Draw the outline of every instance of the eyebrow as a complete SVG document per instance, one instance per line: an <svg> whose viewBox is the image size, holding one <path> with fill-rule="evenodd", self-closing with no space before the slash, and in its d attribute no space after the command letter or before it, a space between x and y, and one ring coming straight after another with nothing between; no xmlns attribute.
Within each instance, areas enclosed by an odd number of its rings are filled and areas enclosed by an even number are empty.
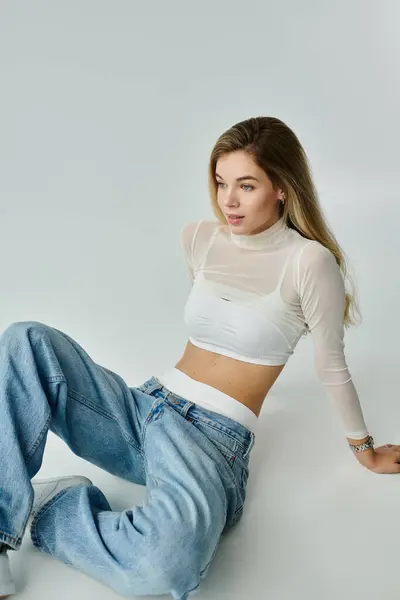
<svg viewBox="0 0 400 600"><path fill-rule="evenodd" d="M255 177L250 175L246 175L237 178L236 181L240 181L249 179L254 180L258 182L260 181ZM216 173L215 172L215 176L221 178L219 179L223 179L221 176Z"/></svg>

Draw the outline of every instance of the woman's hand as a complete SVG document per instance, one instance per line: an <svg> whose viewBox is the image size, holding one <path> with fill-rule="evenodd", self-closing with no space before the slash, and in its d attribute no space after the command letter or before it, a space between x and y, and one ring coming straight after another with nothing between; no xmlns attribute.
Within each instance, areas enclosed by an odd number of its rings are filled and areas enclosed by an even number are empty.
<svg viewBox="0 0 400 600"><path fill-rule="evenodd" d="M391 474L400 473L400 445L385 444L387 445L380 447L374 449L371 454L367 451L369 455L368 458L368 462L364 462L362 456L363 452L359 453L359 462L375 473L382 474Z"/></svg>

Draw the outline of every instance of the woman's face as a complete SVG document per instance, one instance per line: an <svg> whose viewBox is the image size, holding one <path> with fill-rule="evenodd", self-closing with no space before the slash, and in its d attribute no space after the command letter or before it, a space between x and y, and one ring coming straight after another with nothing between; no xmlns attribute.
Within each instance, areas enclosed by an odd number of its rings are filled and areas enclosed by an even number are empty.
<svg viewBox="0 0 400 600"><path fill-rule="evenodd" d="M246 235L256 234L272 226L280 218L279 209L280 201L283 196L283 190L279 188L274 190L271 180L261 168L256 165L251 156L246 151L235 151L220 157L217 162L215 175L218 189L217 194L218 204L233 232ZM234 214L243 217L236 223L229 221L228 216Z"/></svg>

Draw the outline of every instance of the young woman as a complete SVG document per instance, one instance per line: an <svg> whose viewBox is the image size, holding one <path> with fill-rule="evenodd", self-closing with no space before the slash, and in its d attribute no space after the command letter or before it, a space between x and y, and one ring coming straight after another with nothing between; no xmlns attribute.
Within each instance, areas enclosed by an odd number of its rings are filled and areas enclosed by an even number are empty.
<svg viewBox="0 0 400 600"><path fill-rule="evenodd" d="M120 376L94 362L76 341L57 329L38 322L20 322L10 325L0 337L0 545L0 597L15 592L6 551L19 549L27 525L35 546L128 596L170 594L177 600L186 600L207 574L221 537L243 516L251 450L254 444L257 419L265 398L303 335L312 334L317 372L336 406L347 440L360 464L377 473L400 473L400 446L374 448L346 362L344 352L344 327L354 323L355 298L344 289L347 276L344 256L322 213L305 153L295 134L278 118L260 117L240 122L221 135L212 152L209 165L210 195L216 220L202 220L185 225L182 231L182 244L193 285L183 314L190 335L182 358L171 368L136 387L129 387ZM75 454L124 479L147 486L146 502L119 512L113 511L100 489L84 478L63 478L47 481L31 481L40 468L48 429L63 439Z"/></svg>

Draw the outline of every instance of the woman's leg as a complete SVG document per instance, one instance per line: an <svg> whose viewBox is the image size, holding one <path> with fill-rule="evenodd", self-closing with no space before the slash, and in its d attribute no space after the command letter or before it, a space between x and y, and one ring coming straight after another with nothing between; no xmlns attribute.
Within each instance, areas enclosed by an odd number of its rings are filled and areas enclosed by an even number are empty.
<svg viewBox="0 0 400 600"><path fill-rule="evenodd" d="M118 375L96 364L76 342L64 333L38 322L20 322L10 325L0 336L0 542L15 550L19 549L33 502L33 491L31 480L40 468L47 435L49 429L65 441L75 454L118 476L142 484L146 483L141 439L143 423L151 407L151 400L144 394L133 395L131 390ZM82 499L79 509L89 516L91 509L89 500ZM91 494L101 493L92 488Z"/></svg>
<svg viewBox="0 0 400 600"><path fill-rule="evenodd" d="M190 591L196 589L207 571L227 521L233 523L241 515L250 439L244 444L235 439L235 432L208 419L196 419L196 414L203 412L191 402L178 398L156 383L154 387L127 388L121 378L93 362L76 342L61 332L39 323L17 323L6 330L0 338L0 455L8 458L0 467L0 539L15 549L19 547L32 502L31 479L40 467L47 432L49 428L62 438L76 454L111 472L132 481L146 483L148 495L144 506L135 506L121 512L113 511L103 493L95 486L84 485L62 490L37 512L31 526L31 536L35 546L128 596L171 593L176 600L186 600ZM221 436L225 448L223 456L215 443Z"/></svg>
<svg viewBox="0 0 400 600"><path fill-rule="evenodd" d="M50 554L107 584L125 596L157 595L170 593L177 600L187 600L190 592L195 590L207 573L218 546L221 534L239 520L242 514L248 470L249 453L254 441L253 434L240 435L246 429L224 417L205 416L205 412L191 402L176 396L157 383L148 383L147 393L155 397L151 410L144 424L143 443L147 480L147 496L145 504L119 512L111 511L102 493L95 487L80 486L62 491L38 513L32 524L31 534L34 544ZM86 514L80 507L85 507L89 502L92 513ZM134 395L141 393L140 388L133 388Z"/></svg>
<svg viewBox="0 0 400 600"><path fill-rule="evenodd" d="M147 477L147 498L144 504L119 512L112 512L103 494L94 486L79 486L62 491L38 513L32 524L31 534L34 544L46 552L107 584L125 596L157 595L170 593L177 600L186 600L190 592L196 589L207 573L229 515L230 522L235 520L235 511L242 506L243 497L241 488L247 468L245 459L246 447L240 447L230 434L220 434L226 441L226 459L192 417L186 418L185 413L195 405L183 399L183 408L178 412L161 396L154 403L146 422L143 442ZM88 503L92 507L89 516L83 509ZM236 475L231 465L235 461Z"/></svg>

